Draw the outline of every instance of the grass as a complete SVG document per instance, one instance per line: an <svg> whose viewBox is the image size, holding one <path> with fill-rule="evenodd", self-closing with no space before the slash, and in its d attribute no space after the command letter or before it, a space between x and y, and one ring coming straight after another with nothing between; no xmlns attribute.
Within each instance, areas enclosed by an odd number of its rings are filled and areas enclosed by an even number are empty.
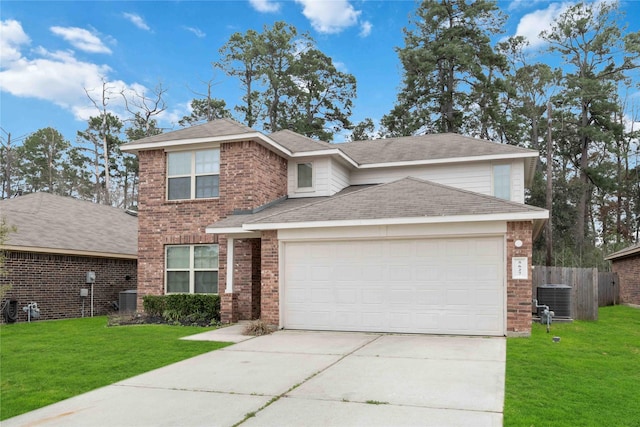
<svg viewBox="0 0 640 427"><path fill-rule="evenodd" d="M13 324L0 326L0 421L88 391L103 386L200 354L224 347L229 343L212 342L182 341L177 338L212 329L162 325L142 325L118 327L107 327L107 317L90 318Z"/></svg>
<svg viewBox="0 0 640 427"><path fill-rule="evenodd" d="M600 307L598 322L577 321L572 323L553 323L549 335L543 325L533 324L531 338L510 338L507 342L507 354L504 426L533 427L615 426L640 427L640 310L624 306ZM555 335L561 338L556 344L551 340Z"/></svg>

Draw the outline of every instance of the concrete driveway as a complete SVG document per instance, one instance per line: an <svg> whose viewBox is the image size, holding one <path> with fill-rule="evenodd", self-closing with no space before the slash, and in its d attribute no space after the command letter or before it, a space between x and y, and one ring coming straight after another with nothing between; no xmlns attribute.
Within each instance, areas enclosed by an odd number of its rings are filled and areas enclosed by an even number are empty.
<svg viewBox="0 0 640 427"><path fill-rule="evenodd" d="M2 426L231 426L243 421L243 426L501 426L504 394L506 343L505 338L495 338L294 331L280 331L271 335L249 339L229 347L176 363L2 422ZM214 333L205 333L192 339L241 340L247 337L234 336L234 328Z"/></svg>

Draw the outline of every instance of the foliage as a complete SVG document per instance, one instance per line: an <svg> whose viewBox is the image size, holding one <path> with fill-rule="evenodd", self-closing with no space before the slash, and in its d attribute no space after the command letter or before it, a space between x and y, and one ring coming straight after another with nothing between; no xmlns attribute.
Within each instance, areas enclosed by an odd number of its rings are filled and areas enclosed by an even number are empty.
<svg viewBox="0 0 640 427"><path fill-rule="evenodd" d="M623 113L616 98L617 85L628 78L628 72L640 66L640 32L629 34L623 37L616 3L608 2L580 3L569 8L557 18L551 29L542 33L542 37L550 43L549 52L560 54L564 63L563 90L556 98L564 122L570 124L563 130L569 134L561 140L561 149L571 163L575 172L576 219L572 235L577 250L582 251L586 239L594 239L595 228L587 226L590 212L589 206L592 202L595 190L600 189L609 193L612 187L605 188L612 184L610 158L615 141L624 138L624 126L615 119Z"/></svg>
<svg viewBox="0 0 640 427"><path fill-rule="evenodd" d="M224 347L226 343L178 340L182 337L201 332L202 328L178 327L163 325L140 325L133 327L105 328L106 317L95 317L78 319L8 324L0 326L0 414L0 419L6 419L121 380L200 354Z"/></svg>
<svg viewBox="0 0 640 427"><path fill-rule="evenodd" d="M506 386L504 412L504 426L638 426L640 418L640 400L636 399L637 385L640 381L640 370L634 368L640 364L640 310L624 306L600 307L598 322L576 321L572 323L552 323L550 335L542 324L533 324L531 338L508 338L507 344ZM561 337L557 344L551 340L555 336Z"/></svg>
<svg viewBox="0 0 640 427"><path fill-rule="evenodd" d="M197 99L193 99L190 103L191 115L185 116L178 122L180 126L191 126L203 122L209 122L218 119L231 117L231 112L226 107L226 103L224 100L207 97L209 98Z"/></svg>
<svg viewBox="0 0 640 427"><path fill-rule="evenodd" d="M405 47L396 49L403 68L403 83L394 109L381 120L388 136L402 136L428 132L478 132L480 136L487 138L492 117L497 117L497 93L499 82L497 78L506 65L505 57L493 49L489 38L499 31L505 21L494 2L484 0L469 2L462 0L425 0L418 6L409 28L405 28ZM478 126L470 129L467 124L475 122Z"/></svg>
<svg viewBox="0 0 640 427"><path fill-rule="evenodd" d="M353 75L338 71L330 58L314 47L315 41L307 34L298 34L296 27L280 21L270 27L265 25L261 34L252 29L243 34L235 32L219 51L221 59L214 65L230 76L238 78L243 90L242 104L234 109L243 116L243 120L250 128L261 122L263 129L273 132L288 129L310 137L330 141L334 133L350 128L352 100L356 95L356 81Z"/></svg>
<svg viewBox="0 0 640 427"><path fill-rule="evenodd" d="M218 322L220 319L220 298L218 295L198 294L170 294L168 295L147 295L143 297L143 307L146 314L150 316L159 316L170 322L191 323L196 323L207 322L205 323Z"/></svg>

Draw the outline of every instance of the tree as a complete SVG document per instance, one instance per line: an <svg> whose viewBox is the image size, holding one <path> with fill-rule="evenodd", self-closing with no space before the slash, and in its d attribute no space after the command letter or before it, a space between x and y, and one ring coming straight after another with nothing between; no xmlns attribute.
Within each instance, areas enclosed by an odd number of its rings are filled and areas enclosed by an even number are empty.
<svg viewBox="0 0 640 427"><path fill-rule="evenodd" d="M499 12L495 3L487 0L481 0L468 3L464 0L425 0L419 6L412 21L414 29L404 28L405 47L396 49L403 67L403 85L393 110L381 120L383 125L393 135L410 135L419 132L460 132L464 130L470 133L488 134L488 129L483 129L494 112L497 98L494 87L497 83L496 70L500 71L505 66L504 57L492 49L490 37L498 32L504 22L504 18ZM475 117L480 118L480 127L476 125L470 129L464 127Z"/></svg>
<svg viewBox="0 0 640 427"><path fill-rule="evenodd" d="M627 72L638 67L640 55L640 32L621 35L624 29L619 23L620 18L616 3L598 2L594 3L580 3L569 8L559 16L549 31L542 32L541 36L550 43L549 52L560 54L564 61L563 93L561 97L562 115L575 131L572 137L568 138L565 150L577 170L577 208L574 235L575 247L578 252L582 251L588 231L587 222L590 212L588 208L597 182L601 181L601 170L594 161L607 152L620 129L613 119L620 110L614 98L618 84L628 78Z"/></svg>
<svg viewBox="0 0 640 427"><path fill-rule="evenodd" d="M250 127L254 126L261 114L261 108L258 102L259 93L255 88L261 72L260 67L260 50L261 43L259 34L253 30L248 30L245 34L235 33L231 36L228 42L219 49L221 60L213 65L221 69L228 75L239 79L244 92L242 99L244 103L236 107L236 111L244 115L244 122Z"/></svg>
<svg viewBox="0 0 640 427"><path fill-rule="evenodd" d="M300 53L290 68L289 72L294 84L288 86L286 94L288 101L282 109L279 119L278 129L288 128L304 135L326 141L332 141L334 133L351 127L350 117L352 105L352 100L356 95L356 81L353 75L338 71L329 57L316 49L310 49Z"/></svg>
<svg viewBox="0 0 640 427"><path fill-rule="evenodd" d="M72 145L66 140L60 132L53 128L48 127L39 130L28 136L20 147L16 148L16 154L20 161L17 167L20 178L20 183L28 193L42 191L51 193L60 194L59 190L64 187L62 180L61 172Z"/></svg>
<svg viewBox="0 0 640 427"><path fill-rule="evenodd" d="M12 138L12 134L4 129L0 128L1 133L0 136L0 180L2 184L0 190L0 199L9 198L13 195L13 187L15 175L19 158L16 152L17 148L14 144L23 140L25 136L18 138Z"/></svg>
<svg viewBox="0 0 640 427"><path fill-rule="evenodd" d="M375 130L375 126L373 120L370 118L365 118L364 120L353 127L351 136L350 137L350 141L360 141L372 139L371 135Z"/></svg>
<svg viewBox="0 0 640 427"><path fill-rule="evenodd" d="M185 116L178 122L180 126L191 126L203 122L209 122L216 119L229 118L231 117L231 112L226 107L226 103L224 100L215 98L194 99L190 102L191 114L187 116Z"/></svg>
<svg viewBox="0 0 640 427"><path fill-rule="evenodd" d="M107 108L111 96L113 96L114 87L109 85L103 78L99 97L95 98L90 95L89 90L84 89L87 96L99 112L100 116L89 118L89 128L86 132L90 130L98 131L91 135L90 141L94 144L96 155L98 152L97 143L98 139L102 145L103 167L105 171L104 178L104 191L100 192L99 190L97 157L96 160L96 197L99 204L103 198L105 205L111 204L110 165L111 161L109 155L111 151L109 145L109 129L111 125L109 122L109 117L110 113ZM86 137L91 134L85 133Z"/></svg>
<svg viewBox="0 0 640 427"><path fill-rule="evenodd" d="M119 147L123 142L120 138L123 126L122 121L117 117L109 112L102 115L89 118L87 130L77 132L78 142L83 145L80 149L88 153L91 156L83 156L84 163L92 168L92 172L94 185L94 200L98 203L111 205L111 194L114 190L111 186L111 177L114 171L117 170L117 154L119 151Z"/></svg>
<svg viewBox="0 0 640 427"><path fill-rule="evenodd" d="M284 129L290 129L314 138L331 140L333 133L349 128L352 103L355 96L356 82L352 75L338 71L329 57L314 48L314 40L307 34L298 34L296 27L283 22L276 22L272 27L264 26L262 34L250 29L245 34L235 33L220 50L221 60L214 64L228 75L239 78L244 94L242 98L243 104L234 108L244 116L245 123L251 127L261 123L263 129L272 132Z"/></svg>

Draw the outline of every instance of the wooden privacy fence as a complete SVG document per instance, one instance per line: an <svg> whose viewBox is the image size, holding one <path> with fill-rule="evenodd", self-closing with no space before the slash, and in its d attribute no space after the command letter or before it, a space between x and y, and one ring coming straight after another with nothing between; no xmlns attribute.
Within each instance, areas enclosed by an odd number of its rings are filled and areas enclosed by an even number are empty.
<svg viewBox="0 0 640 427"><path fill-rule="evenodd" d="M571 318L579 320L597 320L598 316L598 299L599 295L598 284L598 272L596 268L544 267L546 266L534 266L532 278L532 294L535 298L537 294L537 287L547 284L562 284L571 286L570 299L571 297Z"/></svg>
<svg viewBox="0 0 640 427"><path fill-rule="evenodd" d="M600 307L605 306L614 305L619 303L619 290L620 292L618 274L611 272L598 272L598 304Z"/></svg>

